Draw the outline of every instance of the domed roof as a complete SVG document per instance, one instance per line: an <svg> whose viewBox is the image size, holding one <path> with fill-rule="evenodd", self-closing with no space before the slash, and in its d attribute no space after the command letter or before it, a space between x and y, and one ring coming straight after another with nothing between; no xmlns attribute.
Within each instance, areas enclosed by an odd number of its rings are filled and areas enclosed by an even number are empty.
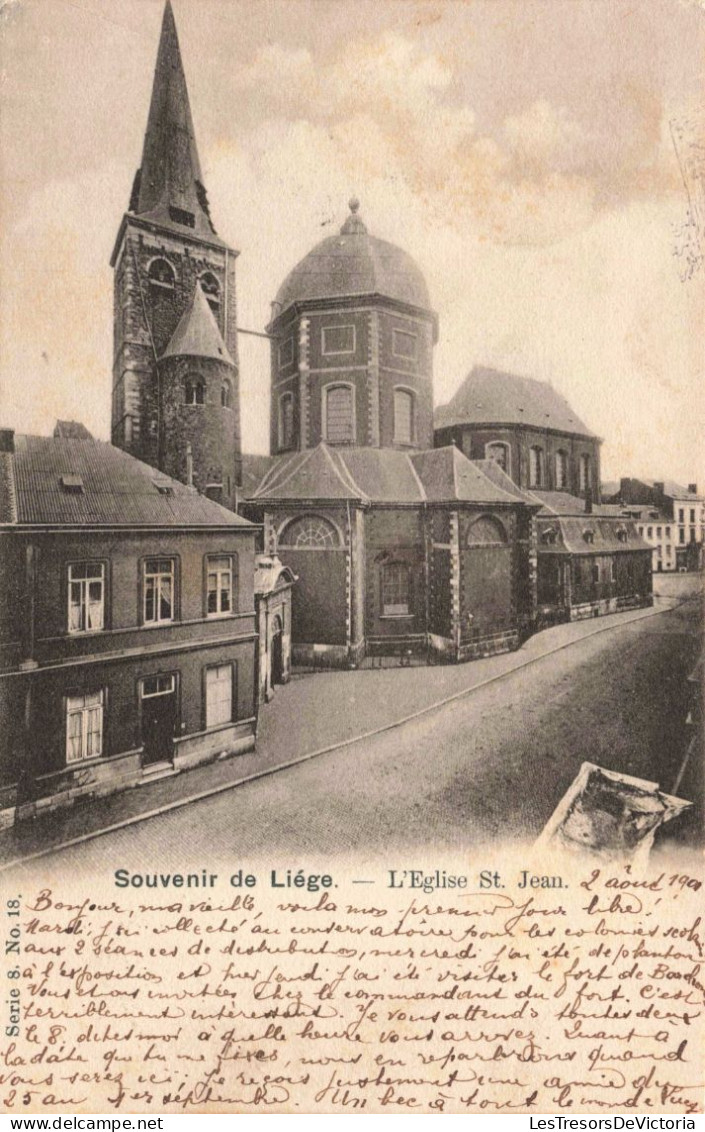
<svg viewBox="0 0 705 1132"><path fill-rule="evenodd" d="M358 214L359 202L354 198L349 202L350 214L337 235L328 237L315 246L288 275L277 293L275 315L281 313L295 302L369 294L376 294L430 311L430 300L425 280L419 268L409 254L395 245L370 235Z"/></svg>

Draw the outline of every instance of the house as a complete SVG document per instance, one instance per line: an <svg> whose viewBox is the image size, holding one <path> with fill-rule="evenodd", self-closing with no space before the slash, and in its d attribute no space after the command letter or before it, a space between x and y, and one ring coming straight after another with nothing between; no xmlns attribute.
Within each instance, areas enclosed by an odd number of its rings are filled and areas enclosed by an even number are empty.
<svg viewBox="0 0 705 1132"><path fill-rule="evenodd" d="M581 420L561 394L549 383L484 367L474 367L449 402L438 406L434 415L435 443L439 446L455 443L469 459L491 459L498 463L519 488L562 492L595 502L600 500L600 440Z"/></svg>
<svg viewBox="0 0 705 1132"><path fill-rule="evenodd" d="M254 578L256 528L239 516L103 441L19 435L0 429L0 665L0 820L7 822L86 797L136 785L254 746L258 700Z"/></svg>
<svg viewBox="0 0 705 1132"><path fill-rule="evenodd" d="M537 550L537 629L565 620L577 620L625 610L651 606L653 602L651 560L651 549L641 536L635 523L614 512L613 508L588 503L567 493L534 491L530 493L542 506L535 519Z"/></svg>

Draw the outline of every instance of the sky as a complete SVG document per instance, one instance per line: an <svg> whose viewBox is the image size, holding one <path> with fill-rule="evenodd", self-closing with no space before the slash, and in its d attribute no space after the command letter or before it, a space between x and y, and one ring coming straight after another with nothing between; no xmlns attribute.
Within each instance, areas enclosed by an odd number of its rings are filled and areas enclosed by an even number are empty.
<svg viewBox="0 0 705 1132"><path fill-rule="evenodd" d="M173 0L203 172L216 229L238 251L239 324L261 331L282 278L313 246L341 225L354 194L369 231L410 251L426 276L441 330L434 363L436 404L448 400L473 365L486 365L550 381L603 439L602 479L633 475L705 484L705 269L700 254L704 233L701 109L705 84L705 7L696 0L271 0ZM98 437L109 438L112 349L111 251L141 155L162 14L162 0L5 0L0 7L0 424L25 432L50 433L57 417L79 419ZM267 341L242 335L240 349L244 451L267 451L269 366Z"/></svg>

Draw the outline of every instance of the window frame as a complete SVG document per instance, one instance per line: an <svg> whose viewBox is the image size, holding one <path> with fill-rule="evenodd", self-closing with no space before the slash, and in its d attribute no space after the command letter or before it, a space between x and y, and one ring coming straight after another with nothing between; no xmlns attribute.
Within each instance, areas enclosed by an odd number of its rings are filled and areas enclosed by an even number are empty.
<svg viewBox="0 0 705 1132"><path fill-rule="evenodd" d="M236 660L229 660L219 664L205 665L203 671L203 731L216 731L230 726L237 721L238 717L237 705L238 677ZM230 674L230 718L215 722L209 722L209 673L228 669Z"/></svg>
<svg viewBox="0 0 705 1132"><path fill-rule="evenodd" d="M414 616L412 608L412 573L410 564L398 559L381 563L379 571L380 601L380 619L407 619ZM389 585L397 586L398 582L393 580L389 582L386 576L388 571L398 570L401 577L405 578L406 602L388 602L385 595L385 591Z"/></svg>
<svg viewBox="0 0 705 1132"><path fill-rule="evenodd" d="M174 292L176 284L176 271L173 265L164 255L157 255L152 258L147 267L147 277L149 286L159 288L165 291ZM171 281L162 280L152 275L152 271L156 264L165 264L171 274Z"/></svg>
<svg viewBox="0 0 705 1132"><path fill-rule="evenodd" d="M222 290L220 282L214 273L210 270L206 270L197 278L204 295L213 314L216 318L220 315Z"/></svg>
<svg viewBox="0 0 705 1132"><path fill-rule="evenodd" d="M278 448L286 451L295 447L294 406L294 394L292 390L286 390L279 395L278 401L277 424L277 434ZM284 422L284 403L287 402L291 405L291 436L288 442L285 435Z"/></svg>
<svg viewBox="0 0 705 1132"><path fill-rule="evenodd" d="M529 487L541 489L545 487L545 449L541 446L537 444L529 446ZM535 459L535 468L533 465Z"/></svg>
<svg viewBox="0 0 705 1132"><path fill-rule="evenodd" d="M401 326L392 326L392 339L391 348L392 356L407 362L415 362L418 358L418 339L419 335L416 331L408 330ZM409 354L401 352L396 348L396 341L397 335L403 335L413 340L413 353Z"/></svg>
<svg viewBox="0 0 705 1132"><path fill-rule="evenodd" d="M321 327L321 355L325 357L355 354L357 345L356 325L348 323L344 324L330 325ZM327 331L340 331L343 330L352 330L352 347L343 349L330 349L326 348L326 335Z"/></svg>
<svg viewBox="0 0 705 1132"><path fill-rule="evenodd" d="M494 461L507 475L511 477L511 446L507 441L501 440L490 440L485 445L485 459ZM503 469L502 466L490 453L491 448L497 449L501 447L504 450L506 465Z"/></svg>
<svg viewBox="0 0 705 1132"><path fill-rule="evenodd" d="M107 697L105 686L94 691L70 692L64 696L64 746L65 766L70 767L103 758L105 749L105 709ZM70 732L70 718L81 715L80 738L82 753L75 757L70 756L70 746L72 739ZM91 713L97 709L99 713L99 751L88 753L88 740L94 732L89 726ZM83 701L83 707L71 709L71 702ZM87 704L86 700L98 698L98 704Z"/></svg>
<svg viewBox="0 0 705 1132"><path fill-rule="evenodd" d="M200 375L194 374L187 374L184 378L183 384L184 388L184 405L188 407L203 407L206 403L206 384ZM189 397L190 391L195 396ZM199 390L201 399L199 401Z"/></svg>
<svg viewBox="0 0 705 1132"><path fill-rule="evenodd" d="M337 380L326 384L321 388L321 435L324 442L333 446L355 446L357 435L356 402L356 386L351 382ZM328 433L328 399L330 394L339 389L346 389L350 392L351 404L351 438L347 440L330 440Z"/></svg>
<svg viewBox="0 0 705 1132"><path fill-rule="evenodd" d="M393 443L402 446L410 447L414 445L416 441L416 392L412 388L402 385L396 385L393 389ZM397 394L401 394L409 399L409 439L401 439L397 433Z"/></svg>
<svg viewBox="0 0 705 1132"><path fill-rule="evenodd" d="M280 370L287 368L293 364L295 358L294 341L293 335L290 335L278 343L277 350L277 368ZM290 357L284 359L283 355L288 346Z"/></svg>
<svg viewBox="0 0 705 1132"><path fill-rule="evenodd" d="M592 489L593 480L592 461L592 456L588 453L581 453L579 460L579 490L584 493Z"/></svg>
<svg viewBox="0 0 705 1132"><path fill-rule="evenodd" d="M99 559L86 559L73 561L67 564L66 576L67 616L66 631L69 636L78 636L105 631L107 619L107 564L105 560ZM100 600L101 622L97 627L87 625L83 628L74 629L71 625L72 597L72 585L85 583L83 599L81 605L85 606L86 616L90 605L87 593L90 582L99 580L95 578L72 578L72 569L80 566L86 567L93 566L99 567L101 572L100 576L101 594Z"/></svg>
<svg viewBox="0 0 705 1132"><path fill-rule="evenodd" d="M560 491L569 489L569 454L563 449L558 449L555 454L554 466L555 484L556 490ZM559 470L562 465L563 475L559 475Z"/></svg>
<svg viewBox="0 0 705 1132"><path fill-rule="evenodd" d="M140 606L141 614L141 626L147 628L154 628L176 623L179 619L178 614L178 560L176 555L170 554L159 554L143 557L140 562L141 598ZM150 562L171 562L171 568L170 576L172 584L171 601L171 615L168 619L159 617L147 620L148 577L166 577L166 571L147 572L147 567ZM159 597L155 604L156 612L161 601L161 585L159 591Z"/></svg>
<svg viewBox="0 0 705 1132"><path fill-rule="evenodd" d="M345 543L341 531L333 521L326 517L314 512L309 512L291 519L287 519L280 527L277 533L277 549L284 548L299 551L312 551L345 550ZM285 541L285 537L288 531L295 527L311 521L316 521L321 524L324 529L329 528L336 541L328 543L301 545Z"/></svg>
<svg viewBox="0 0 705 1132"><path fill-rule="evenodd" d="M204 555L204 613L207 620L234 616L235 610L235 600L237 592L237 575L238 571L237 554L233 552L214 553ZM215 561L223 561L228 560L229 566L222 573L230 573L229 596L230 607L226 611L220 608L220 598L222 590L219 579L221 574L220 570L215 570L211 564ZM217 577L215 593L218 607L215 611L211 611L209 607L210 590L209 585L209 578L214 572Z"/></svg>

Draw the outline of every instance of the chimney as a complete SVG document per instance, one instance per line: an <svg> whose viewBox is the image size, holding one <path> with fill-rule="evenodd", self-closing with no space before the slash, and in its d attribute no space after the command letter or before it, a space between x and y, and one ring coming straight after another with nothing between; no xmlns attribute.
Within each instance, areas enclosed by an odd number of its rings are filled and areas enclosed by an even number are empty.
<svg viewBox="0 0 705 1132"><path fill-rule="evenodd" d="M0 452L8 453L11 454L15 452L15 445L14 441L15 433L14 429L8 428L0 428Z"/></svg>
<svg viewBox="0 0 705 1132"><path fill-rule="evenodd" d="M689 483L688 486L688 490L689 494L697 494L697 483Z"/></svg>
<svg viewBox="0 0 705 1132"><path fill-rule="evenodd" d="M193 488L193 462L192 447L190 442L187 442L186 449L186 484L189 488Z"/></svg>
<svg viewBox="0 0 705 1132"><path fill-rule="evenodd" d="M592 514L593 510L593 496L592 489L588 487L585 494L585 514Z"/></svg>

